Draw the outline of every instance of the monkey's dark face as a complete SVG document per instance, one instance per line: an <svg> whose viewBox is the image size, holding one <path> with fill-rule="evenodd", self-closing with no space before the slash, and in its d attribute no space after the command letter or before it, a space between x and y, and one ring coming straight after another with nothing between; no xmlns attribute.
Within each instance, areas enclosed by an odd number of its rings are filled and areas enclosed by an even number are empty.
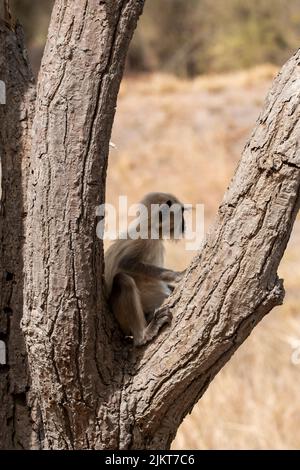
<svg viewBox="0 0 300 470"><path fill-rule="evenodd" d="M184 207L178 199L173 196L173 197L169 199L164 203L169 207L169 211L166 211L166 220L169 220L170 226L170 239L175 240L181 239L183 237L185 230ZM162 231L162 238L164 238L163 230L165 222L162 216L160 227Z"/></svg>
<svg viewBox="0 0 300 470"><path fill-rule="evenodd" d="M144 197L144 199L140 202L147 208L149 216L149 236L151 231L152 238L177 240L183 238L185 229L184 210L183 204L173 195L166 193L150 193Z"/></svg>

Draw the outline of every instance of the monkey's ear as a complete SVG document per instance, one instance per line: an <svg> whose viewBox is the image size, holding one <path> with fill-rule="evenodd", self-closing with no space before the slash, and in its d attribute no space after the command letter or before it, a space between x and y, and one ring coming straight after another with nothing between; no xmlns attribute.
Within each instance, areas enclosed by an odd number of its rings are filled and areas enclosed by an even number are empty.
<svg viewBox="0 0 300 470"><path fill-rule="evenodd" d="M166 205L168 205L169 209L172 205L172 201L171 200L167 200L166 203Z"/></svg>

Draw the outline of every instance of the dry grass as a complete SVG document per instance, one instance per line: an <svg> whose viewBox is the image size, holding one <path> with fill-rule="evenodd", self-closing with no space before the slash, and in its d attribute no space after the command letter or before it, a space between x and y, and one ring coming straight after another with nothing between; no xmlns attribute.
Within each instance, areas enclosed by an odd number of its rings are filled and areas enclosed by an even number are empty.
<svg viewBox="0 0 300 470"><path fill-rule="evenodd" d="M193 203L200 202L205 204L207 226L211 222L220 201L233 173L241 152L258 115L275 70L270 65L239 73L220 76L198 78L192 81L181 81L175 77L157 75L125 80L122 86L112 140L118 147L111 150L107 191L107 202L116 202L118 194L127 194L130 201L135 202L147 191L160 190L174 192L184 201ZM284 276L287 293L285 304L270 314L257 328L213 382L201 401L183 423L173 444L174 449L200 448L205 449L275 449L300 448L300 430L298 424L300 417L299 391L300 365L293 364L291 359L293 350L300 338L300 256L299 252L300 224L298 220L290 243L280 269L280 275ZM169 245L167 261L169 265L181 269L187 265L193 253L184 251L184 244Z"/></svg>

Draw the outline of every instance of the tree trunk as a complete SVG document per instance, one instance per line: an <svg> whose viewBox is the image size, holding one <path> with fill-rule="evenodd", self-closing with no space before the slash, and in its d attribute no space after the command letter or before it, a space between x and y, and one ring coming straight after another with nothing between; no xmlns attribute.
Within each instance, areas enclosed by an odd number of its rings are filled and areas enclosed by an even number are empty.
<svg viewBox="0 0 300 470"><path fill-rule="evenodd" d="M276 274L299 207L300 176L299 137L299 51L285 66L274 83L252 136L244 151L240 164L221 205L216 223L208 235L203 249L193 261L183 281L166 303L173 315L172 325L164 329L157 339L145 348L136 349L124 342L115 321L106 307L103 292L103 245L96 237L96 206L104 201L108 150L118 91L128 46L144 2L137 0L76 1L56 0L38 84L34 121L27 204L28 209L24 266L25 273L23 330L25 334L30 373L30 391L27 395L27 411L32 417L32 433L27 446L51 449L160 449L169 447L180 423L204 392L213 378L264 315L283 300L283 287ZM2 389L3 416L7 418L13 398ZM25 170L14 197L19 198L27 185ZM21 243L15 241L5 250L15 252L20 263ZM18 446L13 435L9 442L0 437L1 447ZM15 233L22 239L23 227L20 221ZM22 285L20 280L19 304L22 309ZM26 377L21 394L28 389ZM14 331L18 334L18 322L14 321ZM22 409L26 410L23 393Z"/></svg>
<svg viewBox="0 0 300 470"><path fill-rule="evenodd" d="M2 170L0 214L0 339L5 346L6 352L6 364L0 365L0 448L24 448L35 445L35 432L30 433L31 426L29 409L26 404L26 394L29 388L25 344L23 335L20 328L20 323L23 311L23 266L22 251L24 239L24 225L26 214L26 206L24 202L26 191L30 145L29 136L33 114L34 87L31 72L27 62L23 41L23 34L20 25L14 27L0 18L0 79L6 86L6 105L0 104L0 154ZM5 19L10 19L6 12Z"/></svg>

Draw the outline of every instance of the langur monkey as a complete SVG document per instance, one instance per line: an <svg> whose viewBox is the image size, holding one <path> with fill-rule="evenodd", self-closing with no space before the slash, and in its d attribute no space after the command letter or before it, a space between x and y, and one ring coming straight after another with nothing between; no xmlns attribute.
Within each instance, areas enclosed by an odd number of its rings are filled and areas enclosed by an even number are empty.
<svg viewBox="0 0 300 470"><path fill-rule="evenodd" d="M157 310L174 289L174 284L182 278L183 273L176 272L163 267L164 259L164 251L163 240L168 232L171 239L180 238L184 233L184 207L177 198L170 194L162 193L150 193L144 197L139 206L147 210L138 210L139 215L130 226L126 234L126 239L118 239L110 246L105 255L105 279L109 304L125 336L133 336L134 346L141 346L152 340L158 333L161 327L172 320L169 312ZM142 226L146 227L146 237L132 239L133 231Z"/></svg>

